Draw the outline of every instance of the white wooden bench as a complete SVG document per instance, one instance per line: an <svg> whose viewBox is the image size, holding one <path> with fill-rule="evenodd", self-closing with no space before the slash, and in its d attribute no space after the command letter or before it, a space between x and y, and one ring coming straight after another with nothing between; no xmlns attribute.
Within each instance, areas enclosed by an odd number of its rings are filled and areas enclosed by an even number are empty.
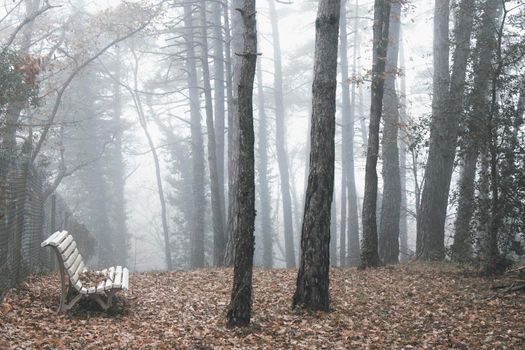
<svg viewBox="0 0 525 350"><path fill-rule="evenodd" d="M111 307L114 294L120 290L127 291L129 282L129 272L127 268L118 266L96 272L101 275L100 282L95 285L84 285L81 279L81 274L87 270L75 241L72 236L66 231L57 231L41 243L41 247L49 246L55 251L57 258L60 271L61 283L61 294L60 303L57 312L64 312L70 309L83 297L93 299L105 310ZM68 287L66 287L66 279L68 282Z"/></svg>

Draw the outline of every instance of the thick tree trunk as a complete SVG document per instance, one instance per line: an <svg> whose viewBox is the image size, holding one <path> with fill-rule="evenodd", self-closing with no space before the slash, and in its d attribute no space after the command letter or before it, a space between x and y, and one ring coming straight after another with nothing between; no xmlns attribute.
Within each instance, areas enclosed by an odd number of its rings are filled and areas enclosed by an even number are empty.
<svg viewBox="0 0 525 350"><path fill-rule="evenodd" d="M362 219L363 223L363 235L361 255L362 265L364 268L377 266L381 264L378 253L378 244L376 215L378 192L377 163L379 151L379 133L383 99L384 87L384 76L388 42L390 9L391 5L389 1L383 0L375 0L374 9L372 83L371 90L372 94L370 119L365 176L365 190L364 194Z"/></svg>
<svg viewBox="0 0 525 350"><path fill-rule="evenodd" d="M236 195L238 159L240 150L238 149L239 139L239 131L238 100L238 85L240 69L240 60L238 54L243 51L242 20L240 13L236 9L242 8L243 2L240 0L232 0L230 4L230 9L232 21L232 34L230 39L229 35L230 31L226 28L225 32L227 72L227 90L228 112L228 209L227 230L228 240L225 255L225 265L230 266L233 264L233 256L234 246L233 235L234 215L237 209ZM229 26L229 20L227 15L225 15L225 23Z"/></svg>
<svg viewBox="0 0 525 350"><path fill-rule="evenodd" d="M207 134L208 138L207 146L208 154L208 164L210 175L211 201L213 234L213 262L214 266L220 266L224 261L224 254L226 245L224 231L224 219L219 178L219 173L217 155L217 145L215 135L215 129L213 117L213 107L208 58L207 26L206 11L206 5L205 1L201 1L200 15L201 23L201 50L202 72L205 102Z"/></svg>
<svg viewBox="0 0 525 350"><path fill-rule="evenodd" d="M259 119L258 132L258 147L257 151L258 155L257 159L258 189L260 201L261 230L263 245L263 266L270 269L273 265L273 235L274 233L271 216L271 190L268 181L269 170L268 163L268 122L265 109L265 100L262 75L262 62L260 59L257 66L258 106L258 115Z"/></svg>
<svg viewBox="0 0 525 350"><path fill-rule="evenodd" d="M464 136L462 169L459 182L459 193L454 236L454 242L451 248L452 259L458 262L467 262L471 256L471 238L470 224L473 213L474 189L477 162L479 157L481 143L485 132L482 128L483 122L479 122L489 114L488 96L490 79L492 75L492 56L497 43L495 37L497 25L496 21L500 0L488 0L485 5L480 32L478 34L476 40L474 71L474 82L469 101L471 111L467 117L466 125L467 131Z"/></svg>
<svg viewBox="0 0 525 350"><path fill-rule="evenodd" d="M295 260L294 241L292 213L292 204L290 190L289 162L286 144L286 125L285 120L286 116L283 97L282 67L281 60L281 55L280 40L278 24L278 19L275 7L275 0L269 0L270 18L272 26L274 73L274 88L275 106L276 128L276 150L280 176L280 181L282 196L284 232L286 257L286 265L288 269L296 266Z"/></svg>
<svg viewBox="0 0 525 350"><path fill-rule="evenodd" d="M234 274L231 300L227 312L227 327L245 326L249 324L251 315L252 295L252 276L254 244L255 200L253 107L252 101L253 95L253 88L257 57L257 44L255 0L245 0L242 7L238 9L242 16L244 26L244 51L237 53L242 57L241 61L240 72L237 88L238 98L238 110L240 131L239 140L239 162L236 198L237 204L233 222L234 252Z"/></svg>
<svg viewBox="0 0 525 350"><path fill-rule="evenodd" d="M444 236L445 223L450 184L453 168L459 124L459 116L462 110L466 70L469 55L474 9L474 0L461 0L456 17L456 26L454 31L456 43L453 58L452 76L449 75L449 0L436 0L435 6L434 29L434 72L432 114L428 160L425 169L425 180L421 195L421 200L417 222L417 245L416 250L417 258L423 260L441 260L445 257Z"/></svg>
<svg viewBox="0 0 525 350"><path fill-rule="evenodd" d="M205 207L204 179L205 168L203 138L201 127L200 104L198 83L196 65L195 61L194 38L192 15L192 5L189 1L184 7L184 23L186 30L185 36L187 55L186 65L190 107L191 133L192 164L193 174L192 186L193 200L193 207L191 227L191 244L190 267L195 268L204 266L204 229Z"/></svg>
<svg viewBox="0 0 525 350"><path fill-rule="evenodd" d="M439 260L444 258L444 228L450 178L446 179L449 167L453 164L453 147L450 142L451 137L447 128L447 109L449 101L449 19L450 9L449 0L436 0L434 14L434 33L433 56L434 65L433 80L432 120L429 153L425 171L425 179L417 222L417 258L424 260Z"/></svg>
<svg viewBox="0 0 525 350"><path fill-rule="evenodd" d="M337 84L337 59L340 6L340 0L320 0L318 10L316 22L315 56L314 65L314 77L312 89L312 108L310 169L306 194L301 241L301 260L297 278L296 289L293 298L293 306L302 306L311 310L329 310L329 253L330 231L330 214L334 183L335 131L335 113L336 105L335 100Z"/></svg>
<svg viewBox="0 0 525 350"><path fill-rule="evenodd" d="M399 249L399 231L401 200L401 190L399 160L398 138L399 116L399 101L396 89L396 77L398 69L399 37L400 30L401 2L392 2L389 26L389 43L387 52L385 89L384 98L384 127L382 143L383 174L383 191L380 221L379 239L378 246L380 259L387 264L393 264L398 263Z"/></svg>

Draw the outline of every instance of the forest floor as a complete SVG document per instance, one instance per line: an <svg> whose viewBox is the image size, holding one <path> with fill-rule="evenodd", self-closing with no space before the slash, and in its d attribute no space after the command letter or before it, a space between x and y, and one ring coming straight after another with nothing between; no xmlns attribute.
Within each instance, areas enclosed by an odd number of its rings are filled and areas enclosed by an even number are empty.
<svg viewBox="0 0 525 350"><path fill-rule="evenodd" d="M296 270L268 270L256 269L254 273L254 296L252 322L249 327L233 330L225 328L225 311L230 295L232 269L203 269L195 271L182 271L132 274L129 293L121 294L116 307L106 313L90 303L80 304L67 314L58 315L55 311L59 301L59 282L57 274L33 277L18 289L10 291L3 300L0 309L0 349L133 349L270 348L341 349L375 348L397 349L424 348L493 349L498 348L525 349L525 294L505 288L496 289L506 281L481 278L448 265L427 265L411 264L363 271L339 268L332 269L330 279L332 312L312 313L292 310L290 306L295 284Z"/></svg>

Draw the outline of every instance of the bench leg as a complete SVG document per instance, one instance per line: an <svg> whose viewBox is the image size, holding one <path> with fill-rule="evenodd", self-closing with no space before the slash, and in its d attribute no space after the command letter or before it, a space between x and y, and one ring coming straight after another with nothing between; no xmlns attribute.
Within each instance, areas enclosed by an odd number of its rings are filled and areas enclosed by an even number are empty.
<svg viewBox="0 0 525 350"><path fill-rule="evenodd" d="M68 303L63 305L63 310L64 312L70 309L82 298L82 294L78 294Z"/></svg>
<svg viewBox="0 0 525 350"><path fill-rule="evenodd" d="M105 310L109 309L112 306L113 298L115 292L114 290L110 290L107 294L107 297L105 301L99 294L93 294L89 296L92 298Z"/></svg>

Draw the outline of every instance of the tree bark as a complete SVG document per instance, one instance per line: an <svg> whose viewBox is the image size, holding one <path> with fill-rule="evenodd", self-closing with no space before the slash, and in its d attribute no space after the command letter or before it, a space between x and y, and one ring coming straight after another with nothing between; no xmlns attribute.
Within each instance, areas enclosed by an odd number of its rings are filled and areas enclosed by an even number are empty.
<svg viewBox="0 0 525 350"><path fill-rule="evenodd" d="M330 234L331 232L329 251L330 249L330 266L337 266L338 262L337 245L337 215L336 210L337 212L336 204L335 195L331 205L330 213L331 217L330 222Z"/></svg>
<svg viewBox="0 0 525 350"><path fill-rule="evenodd" d="M467 116L466 127L467 129L463 139L463 152L462 167L458 186L459 190L458 203L455 225L454 242L451 248L452 259L458 262L467 262L471 256L471 238L470 223L473 215L474 187L477 163L485 130L482 129L483 121L488 114L490 109L487 98L489 93L489 85L493 70L492 65L492 55L497 44L495 36L498 24L496 22L500 0L488 0L485 4L481 27L476 39L476 47L474 51L478 57L474 57L474 82L469 101L471 111Z"/></svg>
<svg viewBox="0 0 525 350"><path fill-rule="evenodd" d="M223 4L217 1L212 3L213 45L214 87L214 107L215 127L217 163L219 185L220 205L222 209L223 216L222 220L224 229L225 226L225 181L224 177L225 171L225 164L224 166L225 155L225 68L223 28L221 20L222 8Z"/></svg>
<svg viewBox="0 0 525 350"><path fill-rule="evenodd" d="M408 236L408 214L407 191L406 187L407 183L407 142L406 137L408 117L406 110L406 98L407 94L406 87L406 70L404 52L404 47L402 37L403 30L401 25L400 27L399 54L401 76L400 81L400 124L402 128L399 137L400 152L399 155L400 177L401 197L401 203L399 233L400 262L407 262L409 257Z"/></svg>
<svg viewBox="0 0 525 350"><path fill-rule="evenodd" d="M226 35L225 40L226 44L227 76L228 94L227 98L228 102L228 213L227 230L228 240L225 255L225 265L230 267L233 263L233 256L234 246L233 235L234 215L237 209L236 196L237 191L236 185L239 151L238 147L239 141L239 125L237 88L239 79L240 67L240 60L237 54L241 53L243 49L242 24L242 18L237 8L242 8L243 2L240 0L232 0L230 9L232 21L232 34L230 39L229 35L230 31L226 30ZM229 24L228 16L226 14L224 23Z"/></svg>
<svg viewBox="0 0 525 350"><path fill-rule="evenodd" d="M435 6L434 29L434 72L432 114L428 159L425 169L425 180L421 195L421 200L417 222L417 239L416 254L418 259L425 260L443 260L445 255L444 237L445 223L451 177L453 169L459 123L459 118L463 105L466 70L469 55L474 9L474 0L462 0L456 16L455 37L455 47L453 58L452 76L449 75L449 0L436 0Z"/></svg>
<svg viewBox="0 0 525 350"><path fill-rule="evenodd" d="M265 110L265 100L262 75L262 62L260 59L257 66L258 106L258 115L259 119L258 132L258 140L259 144L257 149L258 157L257 167L259 196L260 200L261 230L263 245L263 266L270 269L273 265L273 235L274 233L271 216L271 190L268 181L269 168L268 163L268 122Z"/></svg>
<svg viewBox="0 0 525 350"><path fill-rule="evenodd" d="M292 268L296 266L295 259L292 211L292 204L290 190L289 162L286 144L286 125L285 120L286 116L283 97L282 67L281 60L281 52L277 13L275 7L275 0L269 0L270 18L272 27L274 72L274 90L275 106L276 128L276 150L280 176L280 181L282 196L284 232L286 257L286 264L287 268Z"/></svg>
<svg viewBox="0 0 525 350"><path fill-rule="evenodd" d="M365 268L377 266L381 264L378 253L376 212L378 195L377 162L379 150L379 133L383 99L385 64L387 52L389 30L390 2L385 0L375 0L374 9L373 46L372 87L371 88L372 96L367 153L365 176L365 190L364 194L362 219L363 223L363 236L361 254L361 266Z"/></svg>
<svg viewBox="0 0 525 350"><path fill-rule="evenodd" d="M226 245L224 231L224 217L223 212L221 190L219 178L219 172L217 156L217 144L215 136L215 129L213 117L213 107L211 86L211 82L208 59L207 23L206 14L206 5L205 1L201 1L200 9L201 31L201 50L202 72L205 102L207 134L208 138L207 146L208 156L208 164L210 175L211 199L212 215L213 237L213 262L214 266L219 266L223 264L224 260L224 254Z"/></svg>
<svg viewBox="0 0 525 350"><path fill-rule="evenodd" d="M384 99L384 128L382 142L383 176L383 191L380 221L380 226L378 247L380 259L387 264L395 264L399 262L399 230L401 203L401 186L399 162L398 134L399 120L399 101L396 89L396 76L398 72L399 37L400 30L401 2L392 2L389 26L389 42L386 63L386 75Z"/></svg>
<svg viewBox="0 0 525 350"><path fill-rule="evenodd" d="M293 306L302 306L310 310L322 310L327 311L329 307L329 253L330 231L330 214L334 183L335 131L335 113L336 105L335 100L337 84L337 59L340 6L340 0L320 0L316 22L314 73L312 93L311 147L308 183L307 187L303 220L301 242L301 261L298 273L296 287L292 302Z"/></svg>
<svg viewBox="0 0 525 350"><path fill-rule="evenodd" d="M347 162L346 183L348 194L348 238L347 242L348 246L347 251L347 266L358 266L360 263L360 251L358 201L355 181L354 150L354 140L357 98L356 89L356 81L352 80L351 90L350 113L348 116L348 124L346 128L348 130L347 147ZM357 71L359 58L360 54L358 48L359 44L358 27L359 5L357 0L355 1L354 21L354 34L353 61L352 74L355 78ZM348 79L344 77L348 75L348 69L341 68L342 73L343 87ZM346 40L343 41L343 35L341 35L341 48L345 53L348 50ZM341 14L341 20L345 20L345 33L346 31L346 7L341 7L345 9L345 15ZM343 67L342 63L343 58L341 58L341 66ZM341 26L341 33L344 31ZM363 140L365 142L366 136Z"/></svg>
<svg viewBox="0 0 525 350"><path fill-rule="evenodd" d="M196 65L194 60L195 54L194 45L195 45L193 24L192 17L192 2L187 2L184 6L184 23L186 30L185 37L187 56L186 62L187 78L189 94L191 129L191 141L192 157L193 179L192 183L193 203L193 207L191 229L191 244L190 267L195 268L204 266L204 229L205 207L204 180L205 168L203 139L201 127L200 104Z"/></svg>
<svg viewBox="0 0 525 350"><path fill-rule="evenodd" d="M253 88L257 57L256 11L255 0L244 0L242 8L238 9L243 18L244 50L238 53L241 58L240 73L237 88L238 97L239 135L239 166L238 170L236 199L237 203L233 221L234 253L234 274L231 300L227 312L227 327L245 326L249 324L251 315L252 295L252 276L254 245L255 200L254 163L254 140L253 117Z"/></svg>

